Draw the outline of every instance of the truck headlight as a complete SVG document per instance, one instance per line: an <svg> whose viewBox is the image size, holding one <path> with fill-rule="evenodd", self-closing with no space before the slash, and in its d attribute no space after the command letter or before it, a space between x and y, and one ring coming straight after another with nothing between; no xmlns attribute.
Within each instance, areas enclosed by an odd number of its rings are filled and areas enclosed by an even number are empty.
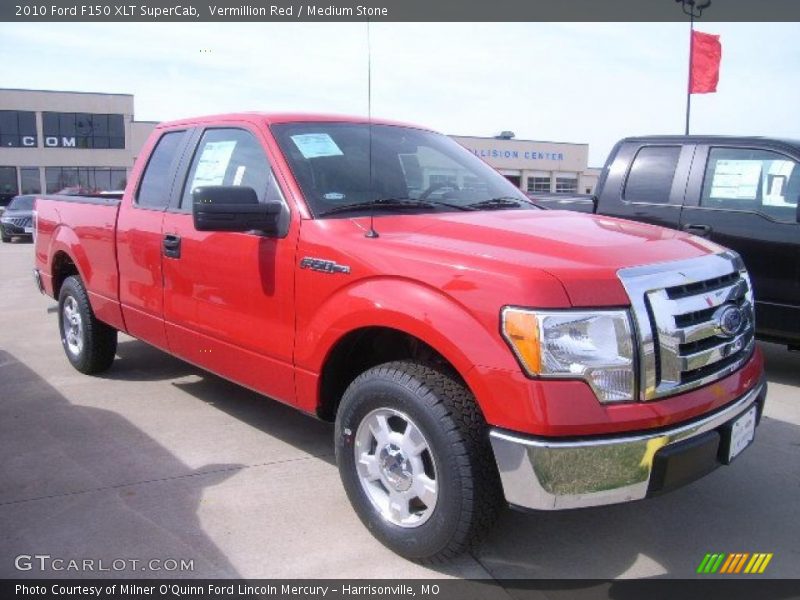
<svg viewBox="0 0 800 600"><path fill-rule="evenodd" d="M508 307L502 311L502 330L503 336L529 375L538 377L583 379L592 387L601 403L633 401L636 393L633 333L629 316L626 310L532 310Z"/></svg>

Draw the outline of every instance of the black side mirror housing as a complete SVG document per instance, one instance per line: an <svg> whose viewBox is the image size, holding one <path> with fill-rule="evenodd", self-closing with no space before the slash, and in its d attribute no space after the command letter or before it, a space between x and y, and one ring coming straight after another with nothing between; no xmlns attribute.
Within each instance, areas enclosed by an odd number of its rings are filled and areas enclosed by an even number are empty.
<svg viewBox="0 0 800 600"><path fill-rule="evenodd" d="M220 231L239 232L255 230L274 235L278 228L278 222L282 208L279 202L259 203L255 190L247 186L202 186L192 190L193 204L193 220L195 228L199 231Z"/></svg>

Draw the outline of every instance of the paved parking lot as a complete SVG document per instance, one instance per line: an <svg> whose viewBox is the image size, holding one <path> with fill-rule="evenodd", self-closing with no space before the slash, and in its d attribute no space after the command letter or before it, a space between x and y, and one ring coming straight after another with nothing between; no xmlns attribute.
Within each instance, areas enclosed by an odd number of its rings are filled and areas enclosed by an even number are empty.
<svg viewBox="0 0 800 600"><path fill-rule="evenodd" d="M70 368L59 343L54 301L36 293L31 276L32 244L0 244L0 574L0 578L48 574L15 571L14 558L21 554L43 554L70 559L192 559L193 572L149 572L144 576L239 577L396 577L547 578L690 577L706 552L773 552L766 576L800 578L800 356L775 345L762 345L767 357L770 386L766 414L752 447L731 468L722 468L697 483L659 498L633 504L550 514L522 514L508 510L482 548L452 564L432 570L401 559L375 542L354 515L341 488L333 458L331 427L200 370L123 335L114 367L101 377L87 377Z"/></svg>

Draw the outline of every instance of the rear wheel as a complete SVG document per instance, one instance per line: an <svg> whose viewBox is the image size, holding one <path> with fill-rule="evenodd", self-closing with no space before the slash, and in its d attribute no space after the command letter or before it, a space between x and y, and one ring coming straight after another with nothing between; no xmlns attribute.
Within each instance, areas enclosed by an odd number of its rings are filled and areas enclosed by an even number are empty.
<svg viewBox="0 0 800 600"><path fill-rule="evenodd" d="M111 365L115 357L117 342L117 331L96 318L90 305L86 291L80 278L75 275L66 278L61 287L59 295L59 323L62 345L69 361L78 371L88 374L98 373L107 370Z"/></svg>
<svg viewBox="0 0 800 600"><path fill-rule="evenodd" d="M502 504L502 491L487 434L486 425L474 398L457 377L438 368L409 361L400 361L377 366L360 375L346 390L338 411L335 430L337 463L346 492L359 517L378 540L402 556L420 561L437 562L451 558L475 545L493 524Z"/></svg>

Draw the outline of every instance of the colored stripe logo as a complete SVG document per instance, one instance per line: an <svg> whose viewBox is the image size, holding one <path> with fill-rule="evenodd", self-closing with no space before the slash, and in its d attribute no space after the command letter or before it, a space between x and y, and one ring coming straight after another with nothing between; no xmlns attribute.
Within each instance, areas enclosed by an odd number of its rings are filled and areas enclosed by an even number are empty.
<svg viewBox="0 0 800 600"><path fill-rule="evenodd" d="M774 553L707 553L697 568L696 572L700 574L759 574L764 573Z"/></svg>

